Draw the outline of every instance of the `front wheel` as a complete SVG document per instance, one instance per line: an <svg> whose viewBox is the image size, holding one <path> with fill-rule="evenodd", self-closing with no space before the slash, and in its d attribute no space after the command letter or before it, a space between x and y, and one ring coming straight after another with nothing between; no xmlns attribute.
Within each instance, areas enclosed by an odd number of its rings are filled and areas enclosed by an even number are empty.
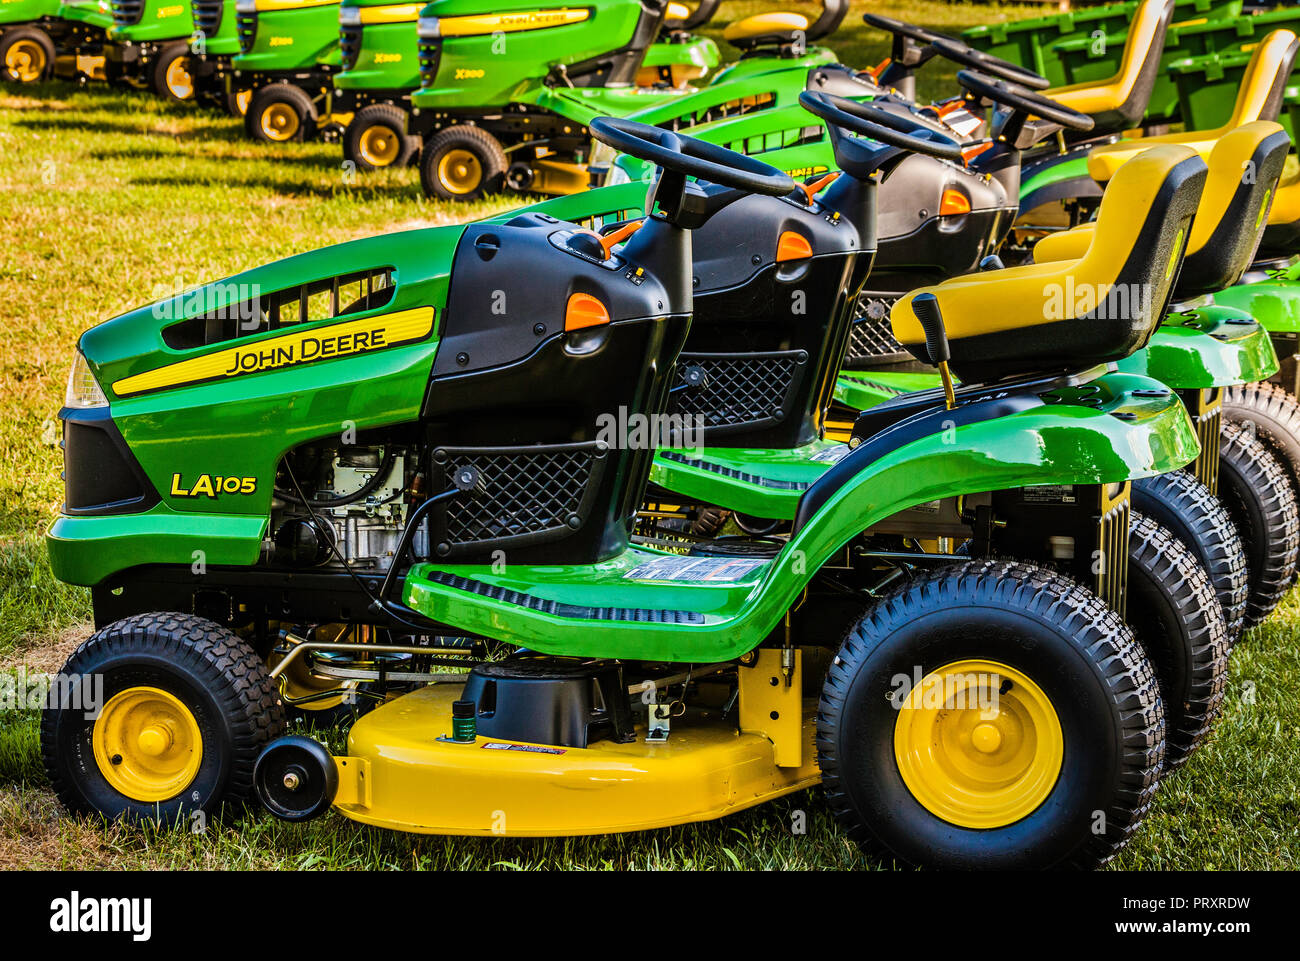
<svg viewBox="0 0 1300 961"><path fill-rule="evenodd" d="M1249 593L1244 628L1249 629L1261 623L1279 603L1293 581L1300 547L1300 518L1297 514L1297 499L1286 470L1260 438L1233 421L1225 421L1222 427L1219 469L1219 497L1232 519L1242 541L1249 577Z"/></svg>
<svg viewBox="0 0 1300 961"><path fill-rule="evenodd" d="M503 146L492 134L480 128L466 125L457 125L440 131L425 142L419 161L422 188L425 195L444 200L473 201L502 189L507 164Z"/></svg>
<svg viewBox="0 0 1300 961"><path fill-rule="evenodd" d="M343 142L345 159L354 163L357 170L367 171L404 166L411 162L419 141L406 133L406 112L392 104L371 104L356 112L344 133Z"/></svg>
<svg viewBox="0 0 1300 961"><path fill-rule="evenodd" d="M253 96L244 117L245 131L251 139L263 142L277 143L309 141L315 137L317 129L317 110L309 95L300 88L289 84L276 83L263 88Z"/></svg>
<svg viewBox="0 0 1300 961"><path fill-rule="evenodd" d="M263 746L282 732L285 722L280 700L260 657L244 640L210 620L180 613L153 613L124 618L95 633L70 657L52 687L41 720L42 759L57 796L69 811L127 820L151 820L172 825L215 813L223 802L240 802L251 796L254 765Z"/></svg>
<svg viewBox="0 0 1300 961"><path fill-rule="evenodd" d="M829 804L849 835L866 850L918 865L955 869L1089 868L1109 860L1142 821L1156 788L1165 747L1163 710L1155 674L1130 630L1096 596L1061 576L1020 563L980 561L950 566L922 575L880 598L848 633L828 672L818 710L817 747Z"/></svg>
<svg viewBox="0 0 1300 961"><path fill-rule="evenodd" d="M196 89L194 80L189 68L189 49L187 41L168 45L162 50L154 64L152 75L152 86L156 93L175 102L191 102L195 99Z"/></svg>
<svg viewBox="0 0 1300 961"><path fill-rule="evenodd" d="M8 81L26 84L48 79L52 76L55 59L55 47L48 34L38 29L25 27L6 30L0 38L0 78Z"/></svg>

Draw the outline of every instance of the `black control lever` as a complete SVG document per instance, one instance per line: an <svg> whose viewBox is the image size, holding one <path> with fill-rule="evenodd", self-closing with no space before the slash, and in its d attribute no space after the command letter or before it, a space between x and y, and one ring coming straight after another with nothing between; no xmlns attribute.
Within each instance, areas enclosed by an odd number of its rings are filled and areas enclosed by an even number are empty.
<svg viewBox="0 0 1300 961"><path fill-rule="evenodd" d="M912 301L912 308L922 327L925 334L927 351L931 363L938 367L943 383L947 409L955 408L955 394L949 369L950 349L940 308L936 296L927 292L916 295Z"/></svg>
<svg viewBox="0 0 1300 961"><path fill-rule="evenodd" d="M1005 269L1005 264L997 254L985 256L979 263L978 267L979 271L998 270Z"/></svg>

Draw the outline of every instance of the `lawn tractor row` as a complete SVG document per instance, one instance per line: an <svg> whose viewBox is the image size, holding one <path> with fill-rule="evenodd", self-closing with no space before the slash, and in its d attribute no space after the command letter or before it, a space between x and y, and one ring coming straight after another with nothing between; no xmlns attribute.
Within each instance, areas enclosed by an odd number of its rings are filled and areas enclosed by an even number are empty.
<svg viewBox="0 0 1300 961"><path fill-rule="evenodd" d="M42 757L59 798L73 812L176 823L252 797L278 818L303 822L332 810L360 823L423 834L557 836L632 831L707 820L820 784L839 824L866 852L900 862L944 868L1097 867L1137 830L1162 780L1213 734L1234 643L1269 615L1297 578L1300 417L1295 392L1297 235L1287 218L1289 137L1277 119L1300 39L1272 29L1251 51L1228 122L1211 130L1134 130L1177 0L1146 0L1131 11L1121 76L1061 89L1033 70L914 25L870 14L895 39L890 61L868 72L823 62L786 69L781 100L728 115L590 116L581 125L600 147L605 182L479 221L382 235L302 253L110 319L79 338L63 409L65 502L47 537L55 576L91 588L97 632L71 656L42 716ZM1084 156L1089 179L1026 206L1032 176L1071 152ZM961 67L951 98L918 104L912 75L938 56ZM573 85L553 91L605 103L617 89Z"/></svg>

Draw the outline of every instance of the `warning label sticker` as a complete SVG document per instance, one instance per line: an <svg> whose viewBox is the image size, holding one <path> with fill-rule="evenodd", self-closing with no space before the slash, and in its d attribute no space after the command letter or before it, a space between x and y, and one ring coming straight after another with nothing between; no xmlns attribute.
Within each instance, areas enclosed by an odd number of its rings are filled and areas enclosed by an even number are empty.
<svg viewBox="0 0 1300 961"><path fill-rule="evenodd" d="M1075 490L1073 485L1036 485L1024 487L1022 496L1025 503L1049 503L1072 504L1076 502Z"/></svg>
<svg viewBox="0 0 1300 961"><path fill-rule="evenodd" d="M767 559L734 558L730 557L702 557L679 555L667 555L647 561L624 574L624 579L696 582L733 582L741 580L754 571L768 563Z"/></svg>
<svg viewBox="0 0 1300 961"><path fill-rule="evenodd" d="M564 749L536 745L496 742L487 742L482 745L482 749L495 750L514 751L530 753L537 753L559 755L566 753Z"/></svg>

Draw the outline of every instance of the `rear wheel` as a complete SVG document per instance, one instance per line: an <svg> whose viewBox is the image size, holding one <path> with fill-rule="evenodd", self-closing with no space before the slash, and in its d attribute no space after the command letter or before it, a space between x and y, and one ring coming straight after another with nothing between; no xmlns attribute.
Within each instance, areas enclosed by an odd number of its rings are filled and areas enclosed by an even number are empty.
<svg viewBox="0 0 1300 961"><path fill-rule="evenodd" d="M1164 720L1157 682L1148 661L1129 629L1095 596L1066 579L1039 568L1017 563L982 561L956 565L922 575L881 598L850 631L829 670L818 709L817 745L828 801L851 837L866 849L915 864L957 869L992 868L1093 867L1111 858L1142 820L1156 788L1164 749Z"/></svg>
<svg viewBox="0 0 1300 961"><path fill-rule="evenodd" d="M1223 424L1220 456L1219 495L1241 538L1249 575L1248 605L1243 628L1248 629L1261 623L1278 604L1292 582L1300 549L1300 520L1297 516L1297 500L1286 471L1261 440L1233 421Z"/></svg>
<svg viewBox="0 0 1300 961"><path fill-rule="evenodd" d="M356 112L344 133L343 142L345 159L353 161L358 170L367 171L408 165L414 155L419 141L406 133L406 112L392 104L371 104Z"/></svg>
<svg viewBox="0 0 1300 961"><path fill-rule="evenodd" d="M250 138L259 141L276 143L310 141L316 136L317 111L309 95L300 88L289 84L278 83L267 86L253 95L244 118L246 132Z"/></svg>
<svg viewBox="0 0 1300 961"><path fill-rule="evenodd" d="M24 27L5 31L0 38L0 75L4 80L20 83L34 83L51 78L55 59L55 48L50 38L44 31L32 28Z"/></svg>
<svg viewBox="0 0 1300 961"><path fill-rule="evenodd" d="M176 102L191 102L195 99L196 87L189 68L189 48L187 42L182 41L163 48L154 65L152 75L152 85L155 92L161 96Z"/></svg>
<svg viewBox="0 0 1300 961"><path fill-rule="evenodd" d="M1249 593L1248 571L1240 536L1223 504L1199 481L1187 471L1175 471L1133 482L1132 487L1132 506L1168 531L1193 553L1208 575L1222 609L1230 642L1235 642L1242 632Z"/></svg>
<svg viewBox="0 0 1300 961"><path fill-rule="evenodd" d="M261 748L284 730L281 702L260 658L246 642L211 620L177 613L155 613L124 618L95 633L70 657L51 693L41 720L42 757L54 790L68 810L130 820L152 820L168 823L215 812L223 802L241 802L251 795L253 767Z"/></svg>
<svg viewBox="0 0 1300 961"><path fill-rule="evenodd" d="M1221 609L1208 577L1191 550L1155 522L1135 512L1130 523L1128 581L1128 621L1151 663L1159 684L1166 722L1166 770L1180 766L1209 733L1220 706L1226 682L1230 645Z"/></svg>
<svg viewBox="0 0 1300 961"><path fill-rule="evenodd" d="M493 135L481 128L465 125L457 125L440 131L425 142L420 159L421 184L425 195L445 200L471 201L501 190L507 165L503 146Z"/></svg>

